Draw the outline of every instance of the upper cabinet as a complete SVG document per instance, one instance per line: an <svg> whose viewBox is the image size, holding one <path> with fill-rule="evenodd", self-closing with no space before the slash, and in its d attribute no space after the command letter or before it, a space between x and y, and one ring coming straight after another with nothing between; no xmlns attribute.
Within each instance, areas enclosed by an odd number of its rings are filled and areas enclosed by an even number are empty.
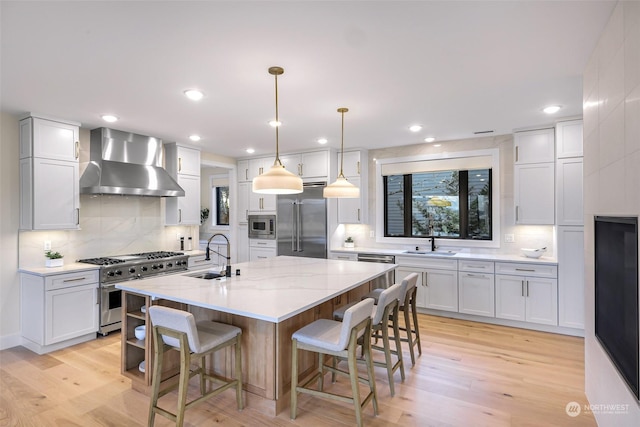
<svg viewBox="0 0 640 427"><path fill-rule="evenodd" d="M557 123L556 130L557 158L582 157L583 155L583 120L572 120Z"/></svg>
<svg viewBox="0 0 640 427"><path fill-rule="evenodd" d="M366 150L357 150L344 153L342 170L346 180L360 189L360 198L341 198L337 199L338 214L337 218L339 224L359 224L366 223L367 219L367 207L368 203L367 192L367 168L360 167L368 161L368 155ZM340 160L341 154L337 153L337 159L338 169L340 166Z"/></svg>
<svg viewBox="0 0 640 427"><path fill-rule="evenodd" d="M30 116L20 121L20 229L29 230L79 229L79 123L52 120L40 117Z"/></svg>
<svg viewBox="0 0 640 427"><path fill-rule="evenodd" d="M240 182L246 182L250 180L249 177L249 160L239 160L237 163L237 181Z"/></svg>
<svg viewBox="0 0 640 427"><path fill-rule="evenodd" d="M514 144L515 164L528 164L537 163L554 162L555 158L554 137L554 128L549 129L544 129L520 132L516 132L514 136Z"/></svg>
<svg viewBox="0 0 640 427"><path fill-rule="evenodd" d="M185 192L185 196L179 197L166 197L166 225L200 225L200 151L196 149L174 143L165 143L166 163L166 170L177 182L182 187Z"/></svg>
<svg viewBox="0 0 640 427"><path fill-rule="evenodd" d="M514 134L514 150L515 156L514 181L515 224L553 225L555 221L555 159L554 128L519 132Z"/></svg>
<svg viewBox="0 0 640 427"><path fill-rule="evenodd" d="M312 152L299 154L285 155L280 157L282 163L287 170L303 178L325 178L328 176L329 160L329 155L328 151L319 151L317 152Z"/></svg>

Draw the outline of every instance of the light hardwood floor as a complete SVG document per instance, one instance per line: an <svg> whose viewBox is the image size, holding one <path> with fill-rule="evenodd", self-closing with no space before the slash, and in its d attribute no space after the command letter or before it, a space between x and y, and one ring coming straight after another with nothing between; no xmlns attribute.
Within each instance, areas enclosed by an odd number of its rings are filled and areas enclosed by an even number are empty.
<svg viewBox="0 0 640 427"><path fill-rule="evenodd" d="M581 414L573 419L565 413L566 404L573 401L583 405L588 403L584 394L584 339L464 321L419 315L423 352L412 369L408 352L404 351L407 381L400 383L399 371L395 375L396 395L391 399L384 369L376 367L376 380L381 412L375 418L370 404L365 410L365 425L377 426L596 426L593 415ZM116 332L107 337L41 356L20 347L0 351L0 426L146 426L149 397L131 390L129 381L120 375L120 339ZM291 422L288 410L275 417L268 417L250 405L241 412L236 411L234 391L230 390L186 412L185 426L279 426L290 425L313 426L349 426L356 422L350 405L299 394L298 418ZM348 379L340 378L333 386L327 376L326 386L348 391ZM175 392L160 399L169 409L177 399ZM156 416L156 427L173 425L166 418ZM192 379L192 395L196 394L197 379Z"/></svg>

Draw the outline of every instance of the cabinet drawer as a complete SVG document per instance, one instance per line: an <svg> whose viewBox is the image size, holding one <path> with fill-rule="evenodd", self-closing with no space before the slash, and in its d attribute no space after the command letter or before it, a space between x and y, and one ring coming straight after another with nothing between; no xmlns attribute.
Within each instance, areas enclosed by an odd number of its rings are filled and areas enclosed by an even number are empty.
<svg viewBox="0 0 640 427"><path fill-rule="evenodd" d="M416 266L422 268L434 269L453 270L458 270L458 261L456 260L445 259L427 256L423 257L408 257L396 256L396 264L404 266Z"/></svg>
<svg viewBox="0 0 640 427"><path fill-rule="evenodd" d="M249 239L249 245L250 247L263 248L276 248L277 244L277 242L275 239L271 240L263 239Z"/></svg>
<svg viewBox="0 0 640 427"><path fill-rule="evenodd" d="M99 282L98 274L98 270L91 271L86 271L49 276L45 277L45 290L53 290L95 283Z"/></svg>
<svg viewBox="0 0 640 427"><path fill-rule="evenodd" d="M495 263L495 274L504 274L526 276L544 277L553 278L557 277L557 265L521 263Z"/></svg>
<svg viewBox="0 0 640 427"><path fill-rule="evenodd" d="M473 272L494 273L494 262L464 260L460 260L458 267L459 271Z"/></svg>
<svg viewBox="0 0 640 427"><path fill-rule="evenodd" d="M329 254L329 258L331 259L340 260L344 260L357 261L357 254L353 253L330 252Z"/></svg>

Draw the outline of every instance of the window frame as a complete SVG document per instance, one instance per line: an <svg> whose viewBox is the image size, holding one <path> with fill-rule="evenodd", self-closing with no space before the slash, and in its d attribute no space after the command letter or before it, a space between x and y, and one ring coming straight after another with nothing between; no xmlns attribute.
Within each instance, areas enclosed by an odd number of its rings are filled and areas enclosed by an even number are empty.
<svg viewBox="0 0 640 427"><path fill-rule="evenodd" d="M385 223L384 188L382 170L382 166L392 163L403 163L420 162L433 160L444 161L450 159L458 164L467 158L471 159L478 156L491 157L491 165L486 167L491 169L491 194L492 236L491 240L482 240L436 237L438 244L442 246L461 247L500 248L501 222L500 209L501 184L500 157L498 148L479 150L441 153L433 155L421 155L406 157L376 159L376 218L375 222L376 232L376 242L385 244L424 245L428 238L423 237L385 237ZM461 169L459 166L451 169Z"/></svg>

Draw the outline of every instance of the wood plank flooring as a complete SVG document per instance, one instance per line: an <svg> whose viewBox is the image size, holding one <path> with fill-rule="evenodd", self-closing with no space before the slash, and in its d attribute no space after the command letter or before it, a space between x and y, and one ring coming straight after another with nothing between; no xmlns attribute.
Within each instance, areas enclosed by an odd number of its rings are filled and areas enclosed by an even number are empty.
<svg viewBox="0 0 640 427"><path fill-rule="evenodd" d="M419 315L423 353L413 368L406 347L404 354L406 380L401 384L399 371L395 375L396 395L391 399L385 370L376 367L376 381L380 405L379 415L375 418L370 404L365 410L365 424L372 426L596 426L593 416L582 413L573 419L565 413L566 404L573 401L583 405L588 403L584 394L584 339L424 315ZM149 398L131 389L129 380L120 375L120 334L113 333L107 337L41 356L20 347L0 351L0 426L116 426L146 426ZM269 417L250 405L239 413L235 408L235 393L231 390L187 411L185 426L349 426L355 424L355 416L350 405L299 394L298 418L292 422L288 410L275 417ZM327 376L325 386L348 393L348 379L341 378L333 385ZM171 410L178 396L175 392L162 398L161 403ZM155 425L160 427L173 425L166 419L157 415ZM197 394L197 378L191 381L190 399Z"/></svg>

